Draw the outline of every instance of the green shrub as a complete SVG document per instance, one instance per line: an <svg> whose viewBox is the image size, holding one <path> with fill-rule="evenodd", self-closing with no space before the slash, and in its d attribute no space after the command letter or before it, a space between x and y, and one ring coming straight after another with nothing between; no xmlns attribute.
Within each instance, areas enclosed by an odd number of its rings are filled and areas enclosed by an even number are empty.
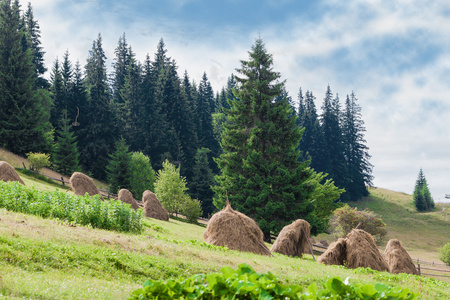
<svg viewBox="0 0 450 300"><path fill-rule="evenodd" d="M180 213L185 216L190 223L197 223L198 218L203 214L201 202L197 199L192 199L191 197L187 196L186 196L184 200L181 202L180 207Z"/></svg>
<svg viewBox="0 0 450 300"><path fill-rule="evenodd" d="M417 295L406 289L391 287L382 284L368 285L355 285L337 278L330 278L319 291L316 283L313 283L305 289L298 285L284 285L270 272L264 274L256 273L248 264L241 264L236 271L229 267L222 268L220 273L194 275L186 279L170 279L163 281L149 280L144 283L143 288L133 291L129 299L248 299L400 299L416 299Z"/></svg>
<svg viewBox="0 0 450 300"><path fill-rule="evenodd" d="M46 167L50 166L50 158L49 154L41 153L35 153L31 152L26 154L28 160L30 164L30 168L35 171L38 172L44 167Z"/></svg>
<svg viewBox="0 0 450 300"><path fill-rule="evenodd" d="M333 235L337 238L345 237L351 230L355 228L362 229L371 234L375 237L377 243L381 242L387 233L385 228L385 224L382 219L373 212L367 209L358 212L357 208L352 208L345 204L344 206L335 210L332 215L330 219L329 226Z"/></svg>
<svg viewBox="0 0 450 300"><path fill-rule="evenodd" d="M443 262L449 266L450 266L450 243L447 243L444 247L439 250L439 259Z"/></svg>
<svg viewBox="0 0 450 300"><path fill-rule="evenodd" d="M167 160L163 162L163 169L159 170L156 176L156 180L154 184L155 189L155 193L157 197L160 201L162 206L171 214L179 212L181 203L182 203L187 195L186 179L180 175L180 169L173 164Z"/></svg>
<svg viewBox="0 0 450 300"><path fill-rule="evenodd" d="M78 196L57 190L50 192L45 192L39 191L34 187L28 187L16 182L6 182L0 181L0 208L4 208L11 211L26 213L40 216L46 218L56 218L82 225L89 225L96 228L129 232L141 232L142 228L141 222L143 217L142 210L134 211L130 205L123 203L119 200L102 201L99 195L91 196Z"/></svg>

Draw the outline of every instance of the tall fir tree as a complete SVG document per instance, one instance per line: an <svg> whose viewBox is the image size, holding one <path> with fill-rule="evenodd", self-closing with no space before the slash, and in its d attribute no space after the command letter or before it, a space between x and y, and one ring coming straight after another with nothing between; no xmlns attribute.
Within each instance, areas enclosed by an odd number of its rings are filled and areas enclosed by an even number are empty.
<svg viewBox="0 0 450 300"><path fill-rule="evenodd" d="M80 160L84 168L92 173L93 177L99 179L106 179L105 167L108 162L108 157L114 147L118 132L117 121L111 101L111 97L107 81L106 66L106 57L103 49L101 36L100 33L98 37L94 42L87 61L85 83L88 93L88 109L87 113L86 124L82 125L85 132L84 137L84 148L80 150Z"/></svg>
<svg viewBox="0 0 450 300"><path fill-rule="evenodd" d="M315 233L318 228L313 203L309 197L314 190L307 184L313 173L306 163L302 163L298 161L299 154L296 150L302 135L302 130L296 126L296 117L292 117L291 105L286 99L274 100L281 95L284 83L278 81L280 75L272 69L273 62L272 55L268 54L261 39L257 39L249 54L251 58L247 61L241 61L241 68L236 70L242 77L235 76L238 86L235 93L238 100L230 101L231 108L225 111L230 122L225 124L222 139L223 154L216 160L222 172L216 179L219 185L214 188L216 195L214 201L216 208L223 208L227 192L230 203L239 211L256 220L264 234L265 240L270 241L270 233L276 234L288 223L300 217L310 222Z"/></svg>
<svg viewBox="0 0 450 300"><path fill-rule="evenodd" d="M19 1L3 0L0 4L0 105L0 145L17 154L22 155L28 152L49 152L53 138L49 134L51 129L48 111L50 104L48 93L37 91L36 86L36 78L31 50L23 47L23 40L26 40L26 32L22 24Z"/></svg>
<svg viewBox="0 0 450 300"><path fill-rule="evenodd" d="M361 107L356 103L357 99L354 92L349 96L347 95L343 117L342 129L344 142L346 165L347 169L346 173L347 175L345 187L347 196L350 201L355 201L369 194L367 186L372 186L372 170L373 166L369 161L370 157L364 136L364 132L366 131L361 115Z"/></svg>
<svg viewBox="0 0 450 300"><path fill-rule="evenodd" d="M50 90L52 95L53 105L51 111L50 121L54 128L59 128L61 124L58 123L63 119L63 111L67 111L67 100L65 92L64 84L60 66L59 60L58 58L54 61L50 76L51 80Z"/></svg>
<svg viewBox="0 0 450 300"><path fill-rule="evenodd" d="M324 170L316 170L319 171L328 173L338 187L344 188L346 184L346 171L347 171L345 163L343 139L341 124L342 118L339 99L337 95L334 99L329 85L327 89L322 107L321 123L322 133L323 131L324 147L325 151L323 159L320 163L324 166ZM341 196L345 198L345 193Z"/></svg>
<svg viewBox="0 0 450 300"><path fill-rule="evenodd" d="M70 125L70 121L67 116L67 111L62 111L62 118L60 122L60 127L56 135L56 142L54 152L52 158L53 163L56 167L57 171L65 175L70 176L74 172L80 170L79 163L79 155L77 147L76 137L72 131L72 126Z"/></svg>
<svg viewBox="0 0 450 300"><path fill-rule="evenodd" d="M189 184L189 192L192 198L199 199L202 205L203 215L206 217L212 214L215 209L213 203L213 199L214 193L211 188L214 184L214 176L209 162L208 153L211 151L207 148L199 148L195 156L195 165L193 168L193 177Z"/></svg>
<svg viewBox="0 0 450 300"><path fill-rule="evenodd" d="M211 85L205 72L200 83L198 89L197 107L198 127L198 131L199 143L200 147L209 148L211 151L211 157L217 157L219 150L219 145L214 137L214 132L212 118L212 114L214 111L214 93L212 89Z"/></svg>
<svg viewBox="0 0 450 300"><path fill-rule="evenodd" d="M47 70L44 62L44 58L45 52L43 49L41 41L41 34L40 27L38 21L34 18L34 14L32 6L30 2L29 2L26 10L24 16L24 20L28 41L28 46L31 50L32 56L32 61L34 66L36 77L36 86L39 88L46 89L50 86L48 82L44 75Z"/></svg>
<svg viewBox="0 0 450 300"><path fill-rule="evenodd" d="M418 175L415 186L413 194L414 203L418 211L425 211L433 209L435 205L428 187L427 181L423 172L422 168L421 168Z"/></svg>

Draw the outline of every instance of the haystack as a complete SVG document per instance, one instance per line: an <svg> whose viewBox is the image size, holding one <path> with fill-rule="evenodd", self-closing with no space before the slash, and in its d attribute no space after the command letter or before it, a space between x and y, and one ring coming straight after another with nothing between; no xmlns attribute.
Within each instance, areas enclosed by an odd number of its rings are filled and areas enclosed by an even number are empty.
<svg viewBox="0 0 450 300"><path fill-rule="evenodd" d="M234 250L250 252L263 255L271 255L270 251L265 245L263 239L263 233L254 220L243 214L232 209L230 204L228 203L226 207L219 212L213 215L209 221L206 230L203 235L204 240L208 243L218 246L224 246Z"/></svg>
<svg viewBox="0 0 450 300"><path fill-rule="evenodd" d="M347 247L345 238L341 238L336 241L330 244L326 251L318 258L318 262L321 263L328 265L343 265L345 264L346 254L346 249Z"/></svg>
<svg viewBox="0 0 450 300"><path fill-rule="evenodd" d="M345 266L352 269L360 267L368 267L374 270L383 271L388 271L389 269L388 265L382 257L375 243L373 236L365 231L360 229L354 229L346 236L346 253Z"/></svg>
<svg viewBox="0 0 450 300"><path fill-rule="evenodd" d="M280 232L277 238L269 251L275 252L289 256L298 257L302 257L302 253L310 253L308 240L310 237L310 225L306 220L298 219L289 225L285 226Z"/></svg>
<svg viewBox="0 0 450 300"><path fill-rule="evenodd" d="M389 272L395 274L402 273L406 273L416 275L418 275L418 272L411 258L407 252L402 246L399 240L395 239L391 239L387 244L385 251L383 256L387 263L389 267Z"/></svg>
<svg viewBox="0 0 450 300"><path fill-rule="evenodd" d="M99 190L98 190L93 181L90 177L82 173L78 172L74 172L70 178L69 180L71 187L75 194L76 195L84 196L87 193L91 196L98 194L100 194Z"/></svg>
<svg viewBox="0 0 450 300"><path fill-rule="evenodd" d="M7 182L8 181L17 181L24 185L25 185L24 181L23 181L12 166L8 163L4 161L0 161L0 180L3 181Z"/></svg>
<svg viewBox="0 0 450 300"><path fill-rule="evenodd" d="M321 245L325 247L328 247L329 245L329 244L326 240L322 239L320 242Z"/></svg>
<svg viewBox="0 0 450 300"><path fill-rule="evenodd" d="M169 216L168 212L164 209L154 193L148 190L146 190L143 194L142 200L144 204L144 208L145 216L148 217L161 220L168 221L169 221Z"/></svg>
<svg viewBox="0 0 450 300"><path fill-rule="evenodd" d="M118 194L118 199L125 203L131 204L131 207L135 210L137 210L139 208L139 204L137 202L134 198L132 194L129 190L125 189L121 189Z"/></svg>

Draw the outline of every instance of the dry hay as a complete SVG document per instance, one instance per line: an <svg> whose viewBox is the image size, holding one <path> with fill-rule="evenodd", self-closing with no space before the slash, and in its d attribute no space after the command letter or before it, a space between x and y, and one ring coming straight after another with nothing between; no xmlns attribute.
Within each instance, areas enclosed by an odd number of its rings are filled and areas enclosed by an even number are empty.
<svg viewBox="0 0 450 300"><path fill-rule="evenodd" d="M381 255L375 243L373 236L365 231L360 229L354 229L347 235L346 242L346 253L345 266L354 269L359 267L370 268L379 271L388 271L389 267Z"/></svg>
<svg viewBox="0 0 450 300"><path fill-rule="evenodd" d="M13 167L8 163L4 161L0 161L0 180L3 181L7 182L8 181L17 181L24 185L25 185L24 181L23 181Z"/></svg>
<svg viewBox="0 0 450 300"><path fill-rule="evenodd" d="M139 204L137 202L134 198L132 194L129 190L125 189L121 189L118 194L118 199L125 203L131 204L132 209L136 210L139 208Z"/></svg>
<svg viewBox="0 0 450 300"><path fill-rule="evenodd" d="M169 216L168 212L164 209L154 193L148 190L146 190L143 194L142 200L144 204L144 208L145 216L148 217L161 220L168 221L169 221Z"/></svg>
<svg viewBox="0 0 450 300"><path fill-rule="evenodd" d="M302 253L310 253L310 248L308 241L310 233L310 225L306 220L298 219L289 225L285 226L279 233L277 238L269 251L275 252L289 256L298 257L302 257Z"/></svg>
<svg viewBox="0 0 450 300"><path fill-rule="evenodd" d="M402 246L399 240L395 239L391 239L387 244L385 251L383 256L387 263L389 267L389 272L395 274L402 273L406 273L416 275L418 275L418 272L411 258L407 252Z"/></svg>
<svg viewBox="0 0 450 300"><path fill-rule="evenodd" d="M74 172L70 178L69 181L72 189L76 196L77 195L83 196L87 193L91 196L98 194L100 194L99 190L98 190L93 181L90 177L82 173L78 172Z"/></svg>
<svg viewBox="0 0 450 300"><path fill-rule="evenodd" d="M219 212L213 215L209 221L206 230L203 235L204 240L208 243L218 246L225 246L233 250L244 251L264 255L271 255L270 251L265 245L263 239L263 233L255 221L247 216L239 212L232 209L230 204L227 203L226 207Z"/></svg>
<svg viewBox="0 0 450 300"><path fill-rule="evenodd" d="M346 239L342 238L341 238L336 241L330 244L326 251L318 258L318 262L321 263L328 265L343 265L345 264L346 254L346 250L347 246L346 243Z"/></svg>

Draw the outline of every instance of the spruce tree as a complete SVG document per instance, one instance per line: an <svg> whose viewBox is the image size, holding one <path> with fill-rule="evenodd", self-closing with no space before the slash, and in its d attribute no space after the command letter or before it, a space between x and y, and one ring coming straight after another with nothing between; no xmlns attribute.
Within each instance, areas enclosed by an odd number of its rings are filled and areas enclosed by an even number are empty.
<svg viewBox="0 0 450 300"><path fill-rule="evenodd" d="M345 152L347 181L345 186L347 198L351 201L355 201L369 194L367 187L372 185L372 180L373 176L371 174L373 166L369 161L370 157L364 136L365 129L364 122L361 117L361 109L356 102L357 100L355 94L353 93L346 98L345 109L343 116L342 130L343 134Z"/></svg>
<svg viewBox="0 0 450 300"><path fill-rule="evenodd" d="M296 117L292 117L291 105L285 98L275 102L274 100L281 95L284 83L279 81L280 75L272 69L272 55L268 54L261 39L257 39L249 54L251 58L247 61L241 61L241 68L236 70L242 77L235 76L238 86L235 93L238 100L230 101L231 108L226 111L228 118L222 137L223 154L216 160L222 172L216 179L219 185L214 188L216 194L214 205L221 210L226 200L226 193L233 207L257 221L264 234L265 240L270 241L270 233L277 234L284 226L296 219L301 218L311 223L313 232L317 231L317 219L314 212L314 205L309 197L314 190L307 184L313 173L307 164L298 161L299 154L296 149L303 133L296 125Z"/></svg>
<svg viewBox="0 0 450 300"><path fill-rule="evenodd" d="M74 172L80 170L79 163L79 156L76 139L72 131L72 126L70 125L70 121L67 117L67 111L62 111L62 118L60 122L61 125L59 130L57 131L55 148L52 159L57 171L65 175L70 176Z"/></svg>
<svg viewBox="0 0 450 300"><path fill-rule="evenodd" d="M425 211L433 209L435 205L428 187L427 181L423 172L422 168L421 168L418 175L415 186L413 194L414 203L418 211Z"/></svg>
<svg viewBox="0 0 450 300"><path fill-rule="evenodd" d="M342 118L340 107L339 98L337 95L334 99L329 85L327 89L322 107L321 125L324 141L324 146L325 152L321 163L325 170L317 170L319 171L328 173L330 178L332 178L337 186L341 188L345 187L347 182L346 165L344 153L344 148L341 124ZM345 198L347 194L343 193L342 197ZM347 197L346 200L350 200Z"/></svg>
<svg viewBox="0 0 450 300"><path fill-rule="evenodd" d="M123 136L115 145L115 152L110 155L110 159L108 165L106 166L108 183L110 184L110 190L114 193L118 193L119 190L123 188L130 189L131 184L130 180L131 176L131 170L130 168L132 159L132 155L129 151L129 149Z"/></svg>
<svg viewBox="0 0 450 300"><path fill-rule="evenodd" d="M44 63L44 56L45 52L42 47L40 39L41 37L40 33L41 33L39 24L37 20L35 20L34 15L33 9L30 2L29 2L26 10L24 16L25 27L28 41L27 44L31 50L32 56L32 61L34 66L36 77L36 86L39 88L46 89L50 86L48 82L43 76L47 70Z"/></svg>
<svg viewBox="0 0 450 300"><path fill-rule="evenodd" d="M101 35L99 34L98 38L94 41L92 49L87 60L85 83L88 93L88 106L86 123L81 125L85 131L84 136L83 148L80 149L80 160L84 168L91 172L94 178L101 179L106 179L105 167L108 162L108 157L113 151L118 132L117 119L111 101L111 97L107 81L106 66L106 57L103 48Z"/></svg>
<svg viewBox="0 0 450 300"><path fill-rule="evenodd" d="M49 99L47 93L36 90L36 78L30 49L24 48L22 43L26 38L20 15L20 6L19 1L4 0L0 2L0 118L0 145L17 154L22 155L28 152L50 152L52 138L49 134L51 127L48 119Z"/></svg>
<svg viewBox="0 0 450 300"><path fill-rule="evenodd" d="M60 126L59 122L63 119L63 111L68 111L67 104L67 96L65 92L65 89L62 75L60 65L58 58L54 62L50 76L51 80L51 85L50 89L53 101L53 105L51 111L50 121L55 128L59 128Z"/></svg>
<svg viewBox="0 0 450 300"><path fill-rule="evenodd" d="M212 201L214 194L211 188L214 184L214 176L211 168L209 162L208 153L211 151L207 148L199 148L195 156L195 165L193 169L193 177L189 185L189 191L192 198L198 199L201 201L204 217L212 214L215 208Z"/></svg>

